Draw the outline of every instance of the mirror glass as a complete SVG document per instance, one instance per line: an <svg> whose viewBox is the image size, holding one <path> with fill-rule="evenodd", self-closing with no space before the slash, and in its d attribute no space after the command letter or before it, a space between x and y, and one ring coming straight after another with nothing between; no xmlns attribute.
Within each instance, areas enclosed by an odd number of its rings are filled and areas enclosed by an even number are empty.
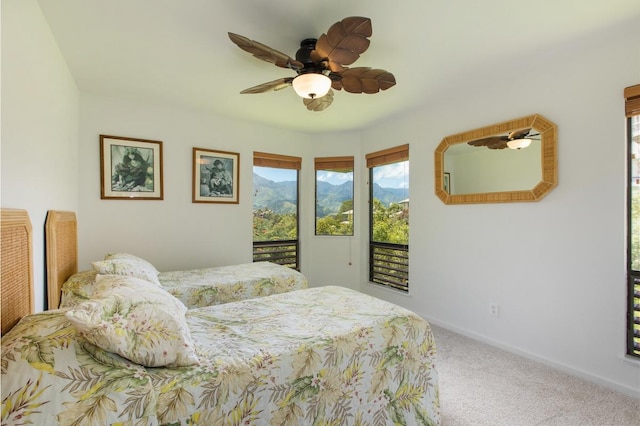
<svg viewBox="0 0 640 426"><path fill-rule="evenodd" d="M435 193L444 203L449 204L536 201L545 196L557 183L557 129L554 123L537 114L445 137L435 151Z"/></svg>

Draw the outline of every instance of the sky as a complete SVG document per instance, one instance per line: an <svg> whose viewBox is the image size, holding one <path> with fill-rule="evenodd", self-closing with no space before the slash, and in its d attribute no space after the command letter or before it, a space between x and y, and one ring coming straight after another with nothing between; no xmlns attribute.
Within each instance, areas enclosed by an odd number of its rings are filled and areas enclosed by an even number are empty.
<svg viewBox="0 0 640 426"><path fill-rule="evenodd" d="M409 162L407 161L394 163L374 168L374 182L385 188L409 188Z"/></svg>
<svg viewBox="0 0 640 426"><path fill-rule="evenodd" d="M409 182L408 178L409 172L409 162L392 163L388 165L376 167L374 175L374 181L384 188L409 188ZM295 170L263 167L254 167L254 172L260 176L275 182L290 181L294 181L296 175ZM318 178L334 185L339 185L345 182L346 179L353 179L353 174L325 172Z"/></svg>

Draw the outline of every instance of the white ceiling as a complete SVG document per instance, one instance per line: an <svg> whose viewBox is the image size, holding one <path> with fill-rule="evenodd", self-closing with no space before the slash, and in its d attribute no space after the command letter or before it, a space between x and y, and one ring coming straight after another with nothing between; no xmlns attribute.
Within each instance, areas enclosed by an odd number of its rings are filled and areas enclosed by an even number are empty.
<svg viewBox="0 0 640 426"><path fill-rule="evenodd" d="M517 71L528 54L538 54L547 47L590 35L614 26L637 25L640 20L640 0L398 0L320 0L37 0L45 16L80 90L152 102L168 102L177 106L309 132L353 130L427 104L435 103L453 91L458 91L489 78L501 78ZM333 104L324 112L309 112L292 88L261 94L239 94L243 89L282 77L294 77L295 72L264 62L241 50L228 39L227 32L238 33L294 57L301 39L320 36L334 23L349 15L371 17L373 28L370 48L352 65L386 69L396 75L397 85L386 91L371 95L336 92Z"/></svg>

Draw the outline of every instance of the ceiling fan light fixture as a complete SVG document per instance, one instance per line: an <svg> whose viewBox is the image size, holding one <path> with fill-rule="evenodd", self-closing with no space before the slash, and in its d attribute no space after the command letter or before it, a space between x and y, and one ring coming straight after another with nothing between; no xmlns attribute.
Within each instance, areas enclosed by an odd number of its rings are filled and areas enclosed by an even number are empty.
<svg viewBox="0 0 640 426"><path fill-rule="evenodd" d="M516 139L508 141L507 144L508 148L513 149L520 149L528 147L531 143L533 139L525 138L519 138L521 139Z"/></svg>
<svg viewBox="0 0 640 426"><path fill-rule="evenodd" d="M305 74L301 74L294 78L292 82L292 85L296 93L301 97L311 99L319 98L325 96L331 88L332 81L329 77L323 74L315 73L307 73Z"/></svg>

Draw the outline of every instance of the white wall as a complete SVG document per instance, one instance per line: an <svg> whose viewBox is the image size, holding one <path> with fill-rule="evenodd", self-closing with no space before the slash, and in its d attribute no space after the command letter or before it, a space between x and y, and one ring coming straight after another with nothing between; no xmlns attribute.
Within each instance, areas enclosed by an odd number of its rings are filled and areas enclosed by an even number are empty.
<svg viewBox="0 0 640 426"><path fill-rule="evenodd" d="M361 164L360 160L363 156L361 149L362 141L360 132L346 132L339 134L321 134L311 135L308 142L310 154L310 158L303 173L302 200L308 213L302 216L308 228L305 238L302 243L302 262L303 272L309 277L313 286L334 285L340 285L358 290L362 279L359 255L363 241L368 241L368 232L366 228L362 230L362 225L367 222L368 193L359 191L359 182L367 181L368 175L368 169ZM315 197L315 177L313 157L354 156L354 218L354 236L316 236L314 227Z"/></svg>
<svg viewBox="0 0 640 426"><path fill-rule="evenodd" d="M482 73L424 110L412 112L403 118L365 131L363 138L376 149L401 136L410 143L411 173L410 268L410 297L397 296L363 281L363 290L413 309L433 322L534 357L640 397L640 369L622 360L625 349L626 285L625 280L625 134L623 88L640 82L640 27L636 22L522 58L505 58L505 66L527 62L528 66L506 70L505 74ZM537 112L558 124L559 164L559 186L538 203L467 205L445 205L433 194L433 151L444 136L524 116ZM500 317L489 316L489 303L500 304Z"/></svg>
<svg viewBox="0 0 640 426"><path fill-rule="evenodd" d="M362 132L327 135L308 135L172 108L81 92L79 125L76 109L77 93L33 1L14 0L2 2L2 133L2 207L26 207L36 216L34 240L41 257L44 210L52 208L76 209L80 224L80 268L111 250L129 250L147 258L165 270L251 261L251 157L254 150L302 156L301 209L302 269L313 285L342 283L407 307L437 323L539 359L626 392L640 394L640 369L622 361L625 339L625 151L622 88L639 82L640 56L634 41L640 39L640 29L633 23L544 51L505 61L498 74L494 66L452 87L442 86L442 96L428 106ZM530 114L538 112L559 125L559 186L540 202L529 203L446 206L433 194L433 151L444 136ZM367 283L367 172L363 154L409 142L411 167L410 295L388 291ZM98 134L163 140L165 201L100 200ZM356 206L360 212L354 237L331 239L313 236L313 156L350 155L356 156ZM192 147L219 149L241 153L240 205L191 204ZM36 70L5 68L8 61L21 60L22 51L50 61ZM488 308L492 301L501 305L500 318L489 317ZM42 260L35 264L37 280L42 280ZM17 92L5 92L9 84L18 86ZM15 164L31 164L36 167L18 169ZM51 102L61 98L63 109ZM70 152L78 144L77 156Z"/></svg>
<svg viewBox="0 0 640 426"><path fill-rule="evenodd" d="M36 1L18 0L2 0L2 6L1 135L1 207L27 209L32 224L33 232L33 256L36 291L35 303L38 311L44 308L44 225L47 209L78 210L78 131L79 109L78 90Z"/></svg>

